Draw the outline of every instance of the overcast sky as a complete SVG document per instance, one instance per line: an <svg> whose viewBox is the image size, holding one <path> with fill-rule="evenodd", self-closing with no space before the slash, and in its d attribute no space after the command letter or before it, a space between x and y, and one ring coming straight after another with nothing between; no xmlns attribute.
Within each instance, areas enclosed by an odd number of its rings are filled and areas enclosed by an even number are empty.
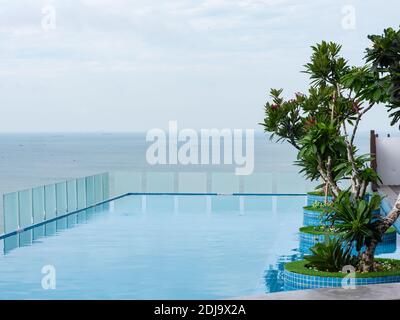
<svg viewBox="0 0 400 320"><path fill-rule="evenodd" d="M287 94L306 90L309 80L301 72L310 55L310 45L324 39L343 43L343 54L353 64L361 64L365 49L369 43L366 35L381 32L386 27L399 25L400 4L398 0L377 1L373 0L233 0L140 0L136 1L118 0L0 0L0 102L1 106L0 131L144 131L156 127L167 127L168 120L177 120L180 128L261 128L257 125L263 118L263 107L271 87L284 88ZM385 109L377 107L362 124L361 130L376 129L380 131L391 130ZM354 8L355 20L351 19Z"/></svg>

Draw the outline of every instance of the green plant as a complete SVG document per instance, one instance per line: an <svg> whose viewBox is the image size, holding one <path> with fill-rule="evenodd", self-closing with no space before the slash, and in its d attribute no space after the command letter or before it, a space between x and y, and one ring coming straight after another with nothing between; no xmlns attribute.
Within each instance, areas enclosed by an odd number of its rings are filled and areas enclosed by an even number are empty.
<svg viewBox="0 0 400 320"><path fill-rule="evenodd" d="M369 202L363 199L359 199L353 198L349 192L342 192L334 202L332 207L332 211L328 214L327 218L332 224L335 223L335 227L341 235L342 239L348 243L355 243L355 247L358 252L360 252L363 246L368 246L373 238L377 238L380 242L382 237L376 227L380 219L373 215L373 211L379 208L382 198L377 194L373 194Z"/></svg>
<svg viewBox="0 0 400 320"><path fill-rule="evenodd" d="M318 201L314 201L311 206L311 208L315 210L328 211L330 210L332 206L332 202L328 202L326 203Z"/></svg>
<svg viewBox="0 0 400 320"><path fill-rule="evenodd" d="M351 246L344 247L342 242L338 239L332 239L327 236L325 242L316 244L315 246L310 249L312 254L304 257L307 261L307 265L309 268L313 268L319 271L337 272L342 270L343 267L347 265L351 265L355 266L357 262L355 258L351 253Z"/></svg>
<svg viewBox="0 0 400 320"><path fill-rule="evenodd" d="M381 96L383 101L388 103L387 106L393 121L390 123L393 125L400 121L400 30L395 30L392 28L386 28L382 35L372 35L368 36L372 43L372 47L366 49L366 61L372 63L372 70L377 78L374 82L376 87L375 92L376 97Z"/></svg>
<svg viewBox="0 0 400 320"><path fill-rule="evenodd" d="M309 62L305 66L304 72L309 74L311 82L307 94L296 93L293 99L285 100L282 95L283 90L271 89L272 102L265 103L264 129L279 140L286 140L298 150L296 165L301 166L301 171L307 179L321 181L325 196L330 192L335 200L344 190L340 187L343 180L350 180L349 202L344 197L340 199L347 203L337 207L340 212L333 219L342 221L340 228L346 242L355 241L358 250L364 244L367 248L359 257L361 269L365 272L374 271L374 259L375 249L384 233L393 225L400 215L400 196L396 202L391 212L384 218L372 221L369 214L379 200L374 200L369 205L364 199L369 183L379 181L379 176L370 166L370 162L374 155L359 155L354 143L360 123L367 113L375 106L381 103L386 103L392 116L392 125L400 121L400 32L388 27L382 35L372 35L368 37L372 43L372 48L367 48L366 64L360 67L350 65L340 54L341 45L324 41L312 47L312 54Z"/></svg>
<svg viewBox="0 0 400 320"><path fill-rule="evenodd" d="M356 277L359 278L384 277L389 276L398 276L400 272L400 261L398 260L377 258L376 261L377 267L376 271L370 272L362 272L356 271ZM299 261L290 262L285 264L285 270L292 272L311 276L344 278L348 274L341 272L333 272L319 271L314 268L307 267L309 261L305 260L297 260Z"/></svg>

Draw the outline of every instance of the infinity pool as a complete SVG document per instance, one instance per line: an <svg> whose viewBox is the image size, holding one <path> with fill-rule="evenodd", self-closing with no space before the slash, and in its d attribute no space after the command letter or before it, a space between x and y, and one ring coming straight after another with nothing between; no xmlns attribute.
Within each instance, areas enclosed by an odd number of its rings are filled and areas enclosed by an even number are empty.
<svg viewBox="0 0 400 320"><path fill-rule="evenodd" d="M281 272L284 262L298 259L298 229L302 224L302 208L306 198L302 196L237 196L136 195L125 197L66 217L1 240L4 254L0 256L0 299L219 299L257 294L282 290ZM50 266L55 272L55 289L43 289L42 284L44 266Z"/></svg>

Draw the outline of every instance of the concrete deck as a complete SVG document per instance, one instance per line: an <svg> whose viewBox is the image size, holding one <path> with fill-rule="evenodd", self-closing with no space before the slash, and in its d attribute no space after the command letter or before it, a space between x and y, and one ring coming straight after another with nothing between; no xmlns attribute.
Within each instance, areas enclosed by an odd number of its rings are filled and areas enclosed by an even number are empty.
<svg viewBox="0 0 400 320"><path fill-rule="evenodd" d="M332 288L328 288L305 290L282 292L260 295L236 298L239 300L400 300L400 283L395 283L391 284L378 284L362 286L358 286L354 289Z"/></svg>

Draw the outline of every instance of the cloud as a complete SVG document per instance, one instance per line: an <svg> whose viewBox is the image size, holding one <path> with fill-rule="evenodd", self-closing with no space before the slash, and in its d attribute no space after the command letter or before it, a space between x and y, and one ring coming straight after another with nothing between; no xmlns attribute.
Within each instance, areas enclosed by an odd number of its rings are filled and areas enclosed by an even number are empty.
<svg viewBox="0 0 400 320"><path fill-rule="evenodd" d="M322 39L338 41L343 44L344 53L355 63L361 62L363 51L367 44L366 35L372 32L378 32L391 23L398 24L397 10L399 2L392 0L384 7L371 0L354 0L357 11L357 29L351 32L341 29L342 5L347 4L346 0L111 0L3 0L0 15L0 98L4 104L18 111L6 111L0 118L0 129L19 125L19 116L24 109L40 127L41 118L34 118L32 106L36 107L39 113L51 115L52 128L69 128L59 117L69 119L68 126L124 129L129 128L130 118L143 117L136 125L151 126L155 113L163 124L169 115L195 123L214 121L214 126L224 126L224 118L235 126L252 126L259 122L266 93L270 87L285 87L287 92L302 90L308 85L306 77L300 72L310 53L309 46ZM56 29L47 31L42 28L43 10L44 5L53 5L56 11ZM84 107L92 115L93 123L88 124L85 119L78 121L72 116ZM108 124L109 114L97 115L96 110L106 110L110 106L117 111L114 115L115 124ZM221 115L210 119L209 115L217 112ZM375 14L371 21L371 11Z"/></svg>

